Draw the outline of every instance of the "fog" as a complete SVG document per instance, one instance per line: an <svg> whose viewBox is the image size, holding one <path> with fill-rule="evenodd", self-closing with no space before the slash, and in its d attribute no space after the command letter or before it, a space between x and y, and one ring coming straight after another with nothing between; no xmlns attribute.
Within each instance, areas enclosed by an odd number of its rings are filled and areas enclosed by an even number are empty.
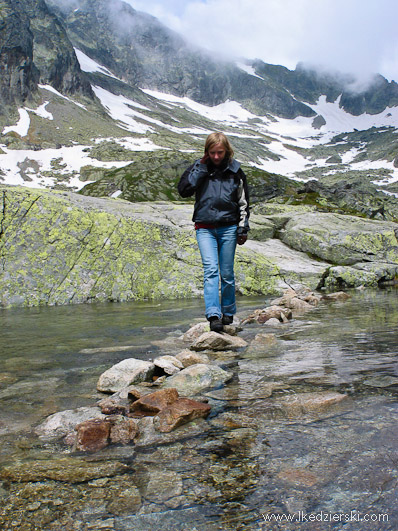
<svg viewBox="0 0 398 531"><path fill-rule="evenodd" d="M394 0L380 0L368 2L361 0L247 0L206 0L127 0L135 9L155 15L161 22L181 34L190 42L208 49L216 54L231 57L258 58L268 63L283 65L293 70L298 62L303 62L317 68L354 74L358 79L358 86L364 83L375 73L380 73L389 80L398 80L398 33L395 28L398 17L398 2Z"/></svg>

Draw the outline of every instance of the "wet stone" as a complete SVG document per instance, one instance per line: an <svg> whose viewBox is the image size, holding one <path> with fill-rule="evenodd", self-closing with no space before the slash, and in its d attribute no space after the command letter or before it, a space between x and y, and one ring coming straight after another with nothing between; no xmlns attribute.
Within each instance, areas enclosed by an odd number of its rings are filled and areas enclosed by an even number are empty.
<svg viewBox="0 0 398 531"><path fill-rule="evenodd" d="M87 420L95 418L104 419L105 415L101 411L99 407L84 407L71 410L67 410L50 415L46 420L36 427L34 431L39 437L52 439L53 438L60 438L66 436L72 432L73 432L76 425Z"/></svg>
<svg viewBox="0 0 398 531"><path fill-rule="evenodd" d="M79 483L84 482L98 478L109 477L128 471L130 469L125 465L118 462L90 462L79 458L67 457L60 457L43 461L16 463L12 465L4 467L0 470L0 479L16 482L39 482L45 480L53 480L71 483Z"/></svg>
<svg viewBox="0 0 398 531"><path fill-rule="evenodd" d="M196 351L209 350L227 350L243 348L247 346L247 342L239 337L230 336L224 333L211 332L207 332L203 334L191 345L191 349Z"/></svg>
<svg viewBox="0 0 398 531"><path fill-rule="evenodd" d="M288 416L299 416L302 414L313 413L315 414L328 412L343 407L348 407L352 404L350 398L345 394L334 392L324 391L326 392L311 392L291 395L274 401L274 405L281 408L282 411Z"/></svg>
<svg viewBox="0 0 398 531"><path fill-rule="evenodd" d="M183 334L182 339L184 342L191 343L200 337L203 333L208 332L210 331L209 322L205 321L207 322L202 322L195 325L191 327L188 331Z"/></svg>
<svg viewBox="0 0 398 531"><path fill-rule="evenodd" d="M125 445L129 443L134 440L138 433L138 427L136 422L134 419L126 418L122 416L120 416L111 419L112 423L109 436L111 443L116 444L121 444Z"/></svg>
<svg viewBox="0 0 398 531"><path fill-rule="evenodd" d="M120 491L119 491L117 495L114 500L107 505L107 509L111 514L119 516L126 515L130 515L136 513L140 509L142 502L141 496L139 491L137 487L133 486Z"/></svg>
<svg viewBox="0 0 398 531"><path fill-rule="evenodd" d="M180 398L164 409L162 409L154 419L154 427L160 431L167 433L182 425L199 418L205 418L210 414L211 407L207 404L186 398Z"/></svg>
<svg viewBox="0 0 398 531"><path fill-rule="evenodd" d="M111 422L107 420L96 419L92 419L79 424L75 428L77 432L75 448L82 451L96 451L100 450L108 445L109 441L111 426Z"/></svg>
<svg viewBox="0 0 398 531"><path fill-rule="evenodd" d="M210 430L210 427L207 421L201 418L194 420L187 424L181 426L171 432L163 433L156 429L154 425L154 417L145 417L138 420L138 426L139 432L134 442L136 448L142 448L150 446L169 443L173 443L181 440L185 441L188 439L197 437Z"/></svg>
<svg viewBox="0 0 398 531"><path fill-rule="evenodd" d="M156 414L157 413L171 404L176 401L179 397L177 390L174 388L170 388L166 389L161 389L153 392L147 395L136 401L131 405L130 414L134 416L134 413Z"/></svg>
<svg viewBox="0 0 398 531"><path fill-rule="evenodd" d="M159 368L163 370L167 375L171 375L176 373L183 369L184 367L181 361L176 358L177 357L167 355L156 358L153 362L154 366Z"/></svg>
<svg viewBox="0 0 398 531"><path fill-rule="evenodd" d="M168 378L163 385L164 388L168 387L176 388L179 394L183 396L193 396L205 390L222 385L232 378L232 373L226 371L216 366L212 365L197 364L191 366Z"/></svg>
<svg viewBox="0 0 398 531"><path fill-rule="evenodd" d="M127 386L145 381L149 381L154 373L155 367L153 363L132 358L128 358L113 366L102 374L99 379L97 385L97 390L104 392L116 392Z"/></svg>
<svg viewBox="0 0 398 531"><path fill-rule="evenodd" d="M128 412L130 405L130 401L128 395L127 388L121 391L103 399L98 402L98 406L101 408L101 412L106 415L121 414L125 414Z"/></svg>
<svg viewBox="0 0 398 531"><path fill-rule="evenodd" d="M209 357L206 354L197 352L187 349L185 349L177 354L176 357L182 364L184 368L197 364L206 364L210 363Z"/></svg>
<svg viewBox="0 0 398 531"><path fill-rule="evenodd" d="M316 474L308 470L299 468L293 468L291 469L287 469L280 472L277 477L282 480L295 485L303 486L308 487L312 487L323 480Z"/></svg>
<svg viewBox="0 0 398 531"><path fill-rule="evenodd" d="M146 500L152 501L157 503L161 503L181 495L183 490L183 485L182 480L179 474L173 471L158 469L150 471L149 479L143 491L143 495Z"/></svg>

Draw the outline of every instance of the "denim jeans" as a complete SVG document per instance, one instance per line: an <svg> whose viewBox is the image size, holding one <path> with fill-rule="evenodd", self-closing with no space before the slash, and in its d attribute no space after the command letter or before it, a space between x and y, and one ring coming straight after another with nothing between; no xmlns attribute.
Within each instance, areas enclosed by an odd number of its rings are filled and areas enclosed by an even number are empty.
<svg viewBox="0 0 398 531"><path fill-rule="evenodd" d="M204 272L204 288L205 314L207 319L212 316L232 315L236 314L235 291L234 261L237 238L237 225L222 227L211 229L196 229L196 236L202 260ZM221 302L219 293L220 277L221 279Z"/></svg>

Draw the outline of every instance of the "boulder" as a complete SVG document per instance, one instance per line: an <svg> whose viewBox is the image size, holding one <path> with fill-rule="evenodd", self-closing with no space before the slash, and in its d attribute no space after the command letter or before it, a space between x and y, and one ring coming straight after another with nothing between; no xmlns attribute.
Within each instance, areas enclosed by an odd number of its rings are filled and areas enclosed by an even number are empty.
<svg viewBox="0 0 398 531"><path fill-rule="evenodd" d="M168 355L158 357L152 361L156 367L161 368L166 374L171 375L176 373L183 369L184 367L182 363L176 357Z"/></svg>
<svg viewBox="0 0 398 531"><path fill-rule="evenodd" d="M212 408L207 404L186 398L180 398L159 412L154 419L154 426L161 432L169 432L180 426L198 418L206 418L209 414Z"/></svg>
<svg viewBox="0 0 398 531"><path fill-rule="evenodd" d="M132 403L130 410L130 415L133 416L136 414L139 416L148 415L154 415L178 400L179 396L177 390L174 388L166 388L164 389L160 389L151 393Z"/></svg>
<svg viewBox="0 0 398 531"><path fill-rule="evenodd" d="M188 342L191 343L199 337L204 333L210 331L209 322L205 321L207 322L202 322L197 324L193 326L187 331L183 334L182 338L184 342Z"/></svg>
<svg viewBox="0 0 398 531"><path fill-rule="evenodd" d="M224 385L228 381L232 379L233 374L224 370L219 367L214 365L197 364L191 366L168 378L163 385L163 388L173 388L177 389L178 393L183 396L193 396L200 393L205 390Z"/></svg>
<svg viewBox="0 0 398 531"><path fill-rule="evenodd" d="M196 351L209 350L219 351L243 348L247 346L247 342L242 339L238 337L230 336L224 333L210 332L206 332L199 337L191 346L192 349Z"/></svg>
<svg viewBox="0 0 398 531"><path fill-rule="evenodd" d="M96 418L100 419L104 419L107 417L101 411L100 407L82 407L71 410L67 410L50 415L46 420L36 427L34 431L39 437L52 439L55 438L60 438L65 436L74 431L76 425L85 421Z"/></svg>
<svg viewBox="0 0 398 531"><path fill-rule="evenodd" d="M136 384L141 382L148 381L152 376L156 367L153 363L132 358L128 358L115 365L103 373L100 377L97 384L97 390L104 392L116 392L132 384Z"/></svg>
<svg viewBox="0 0 398 531"><path fill-rule="evenodd" d="M398 264L390 264L382 262L374 262L370 263L358 263L352 266L340 266L330 267L324 279L324 285L327 289L346 288L357 288L363 286L376 287L381 283L394 280L398 275Z"/></svg>
<svg viewBox="0 0 398 531"><path fill-rule="evenodd" d="M294 214L284 228L281 238L283 242L293 248L334 264L343 265L352 265L359 262L384 262L398 264L398 248L397 233L398 225L392 222L378 221L353 216L330 213L309 212L305 214Z"/></svg>
<svg viewBox="0 0 398 531"><path fill-rule="evenodd" d="M192 365L199 364L206 364L210 363L209 357L206 354L197 352L187 349L185 349L177 354L176 357L183 364L184 368Z"/></svg>

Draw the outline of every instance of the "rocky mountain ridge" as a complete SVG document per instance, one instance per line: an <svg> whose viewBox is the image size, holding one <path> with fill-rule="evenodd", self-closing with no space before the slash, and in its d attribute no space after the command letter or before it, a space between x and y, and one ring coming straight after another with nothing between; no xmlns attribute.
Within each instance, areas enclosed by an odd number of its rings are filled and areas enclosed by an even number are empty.
<svg viewBox="0 0 398 531"><path fill-rule="evenodd" d="M152 16L137 11L121 0L74 0L66 3L60 0L2 0L0 5L3 21L3 32L2 54L7 64L22 67L24 75L14 103L21 103L33 95L38 83L49 84L62 93L93 97L87 78L81 71L72 45L108 69L130 86L153 89L189 98L212 107L229 99L240 102L249 110L290 118L301 116L315 116L314 110L305 103L314 103L322 95L326 95L328 101L334 101L341 94L340 106L353 115L379 113L387 107L398 105L398 86L394 81L390 82L378 75L366 90L358 94L351 89L356 79L349 76L315 72L299 64L294 72L281 66L269 65L259 60L239 64L215 59L203 50L194 48ZM6 79L2 84L1 95L4 104L10 97Z"/></svg>

